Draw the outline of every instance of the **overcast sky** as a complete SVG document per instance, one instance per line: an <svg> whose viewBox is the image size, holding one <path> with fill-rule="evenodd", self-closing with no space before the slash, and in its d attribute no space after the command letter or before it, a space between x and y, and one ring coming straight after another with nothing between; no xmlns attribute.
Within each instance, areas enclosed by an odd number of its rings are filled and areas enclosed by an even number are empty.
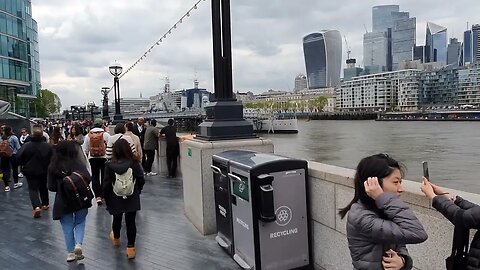
<svg viewBox="0 0 480 270"><path fill-rule="evenodd" d="M233 0L231 4L232 14L234 85L235 91L249 91L260 93L268 89L293 90L295 75L305 72L302 43L302 36L323 29L337 29L347 38L352 54L361 66L363 62L362 36L365 32L364 24L371 31L371 9L373 5L390 4L399 4L401 11L409 11L411 16L417 17L417 44L424 45L426 21L430 21L448 28L448 36L463 40L462 33L467 27L467 22L480 24L478 0L462 0L460 6L445 0L403 0L399 1L359 0L325 1L313 0ZM38 23L42 88L50 89L60 96L64 108L93 101L98 105L101 99L100 88L113 85L113 78L108 71L108 66L115 60L119 61L126 70L194 4L197 0L143 0L135 1L115 0L32 0L33 17ZM195 77L199 78L200 86L213 92L211 17L210 1L205 1L162 43L154 48L152 52L120 81L121 97L148 97L159 93L165 83L164 78L168 75L173 89L191 88ZM346 59L345 45L343 54ZM113 101L113 92L109 97Z"/></svg>

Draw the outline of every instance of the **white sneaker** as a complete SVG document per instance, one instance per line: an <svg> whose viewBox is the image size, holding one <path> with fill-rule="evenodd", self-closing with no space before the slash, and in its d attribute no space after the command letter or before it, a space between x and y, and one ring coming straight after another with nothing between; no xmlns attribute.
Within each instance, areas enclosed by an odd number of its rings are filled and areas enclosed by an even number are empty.
<svg viewBox="0 0 480 270"><path fill-rule="evenodd" d="M25 176L20 172L18 175L19 178L23 178Z"/></svg>
<svg viewBox="0 0 480 270"><path fill-rule="evenodd" d="M10 187L8 186L7 185L4 189L5 192L9 192L10 191Z"/></svg>
<svg viewBox="0 0 480 270"><path fill-rule="evenodd" d="M148 173L147 174L147 175L151 176L155 176L158 174L154 172L150 172Z"/></svg>
<svg viewBox="0 0 480 270"><path fill-rule="evenodd" d="M76 260L76 256L75 253L68 253L67 260L67 262L72 262Z"/></svg>
<svg viewBox="0 0 480 270"><path fill-rule="evenodd" d="M17 183L15 183L13 187L15 189L19 188L23 186L23 183L19 182Z"/></svg>
<svg viewBox="0 0 480 270"><path fill-rule="evenodd" d="M82 252L82 245L80 244L76 244L75 246L74 253L76 257L76 260L81 260L85 258Z"/></svg>

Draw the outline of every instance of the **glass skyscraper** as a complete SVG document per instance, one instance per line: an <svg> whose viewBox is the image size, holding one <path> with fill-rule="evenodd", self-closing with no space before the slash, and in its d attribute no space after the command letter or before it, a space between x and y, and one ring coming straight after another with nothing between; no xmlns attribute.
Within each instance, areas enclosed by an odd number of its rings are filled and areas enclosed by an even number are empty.
<svg viewBox="0 0 480 270"><path fill-rule="evenodd" d="M439 62L443 64L447 64L447 28L427 21L426 38L426 45L429 46L431 51L430 54L432 57L433 62Z"/></svg>
<svg viewBox="0 0 480 270"><path fill-rule="evenodd" d="M341 65L342 55L342 39L339 31L335 30L322 30L322 31L310 34L303 38L303 44L307 77L308 82L308 86L310 89L326 87L332 87L337 86L340 82Z"/></svg>
<svg viewBox="0 0 480 270"><path fill-rule="evenodd" d="M391 13L394 18L394 25L392 31L392 62L393 70L397 70L399 66L402 62L412 60L412 55L416 42L416 17L410 18L408 12Z"/></svg>
<svg viewBox="0 0 480 270"><path fill-rule="evenodd" d="M388 38L386 32L372 32L364 34L363 43L364 66L367 67L367 66L371 67L378 66L378 70L383 71L387 71L388 47Z"/></svg>
<svg viewBox="0 0 480 270"><path fill-rule="evenodd" d="M372 9L372 26L373 33L385 33L387 40L387 45L385 53L380 53L387 56L386 63L387 71L396 70L398 65L403 61L412 60L412 52L415 45L416 37L416 18L410 18L409 12L400 12L400 9L398 5L384 5L380 6L374 6ZM364 62L366 66L369 60L369 59L365 57ZM364 43L364 53L369 45ZM364 38L364 42L369 40Z"/></svg>
<svg viewBox="0 0 480 270"><path fill-rule="evenodd" d="M479 62L480 60L480 25L478 24L472 26L472 43L473 57L473 61L471 62Z"/></svg>
<svg viewBox="0 0 480 270"><path fill-rule="evenodd" d="M464 32L463 52L464 62L465 64L473 62L472 61L472 56L473 52L472 45L472 31L470 30L468 30Z"/></svg>
<svg viewBox="0 0 480 270"><path fill-rule="evenodd" d="M31 0L2 0L0 3L0 98L11 103L11 111L28 117L30 109L30 101L35 99L40 88L39 50L38 49L38 27L36 21L32 19L31 6Z"/></svg>
<svg viewBox="0 0 480 270"><path fill-rule="evenodd" d="M457 38L451 38L449 44L447 48L447 63L448 65L452 64L455 65L462 65L462 56L461 52L462 52L461 48L462 46L461 42L459 42Z"/></svg>

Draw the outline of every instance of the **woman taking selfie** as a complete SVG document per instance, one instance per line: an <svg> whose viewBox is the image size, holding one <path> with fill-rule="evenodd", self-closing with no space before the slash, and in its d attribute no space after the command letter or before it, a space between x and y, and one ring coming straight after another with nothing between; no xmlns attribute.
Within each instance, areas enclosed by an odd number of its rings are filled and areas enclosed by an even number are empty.
<svg viewBox="0 0 480 270"><path fill-rule="evenodd" d="M414 244L423 242L427 239L427 235L423 227L412 211L398 196L403 192L402 183L402 178L404 174L404 168L395 160L384 154L379 154L363 158L358 165L354 179L355 189L355 196L348 206L338 211L342 219L348 214L346 227L347 231L347 237L354 270L412 269L413 261L408 252L405 244Z"/></svg>

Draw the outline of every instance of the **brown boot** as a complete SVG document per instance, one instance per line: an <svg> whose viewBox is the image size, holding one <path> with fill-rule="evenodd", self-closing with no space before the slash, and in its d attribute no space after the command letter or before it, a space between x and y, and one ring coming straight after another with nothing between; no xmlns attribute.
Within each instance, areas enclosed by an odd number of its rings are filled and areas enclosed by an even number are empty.
<svg viewBox="0 0 480 270"><path fill-rule="evenodd" d="M109 239L112 241L113 245L117 247L121 245L120 239L118 238L119 239L114 238L114 234L112 230L109 235Z"/></svg>
<svg viewBox="0 0 480 270"><path fill-rule="evenodd" d="M33 211L33 218L40 218L41 216L41 209L40 207L36 207Z"/></svg>
<svg viewBox="0 0 480 270"><path fill-rule="evenodd" d="M134 259L136 255L136 251L135 247L127 247L126 252L128 260L129 259Z"/></svg>

